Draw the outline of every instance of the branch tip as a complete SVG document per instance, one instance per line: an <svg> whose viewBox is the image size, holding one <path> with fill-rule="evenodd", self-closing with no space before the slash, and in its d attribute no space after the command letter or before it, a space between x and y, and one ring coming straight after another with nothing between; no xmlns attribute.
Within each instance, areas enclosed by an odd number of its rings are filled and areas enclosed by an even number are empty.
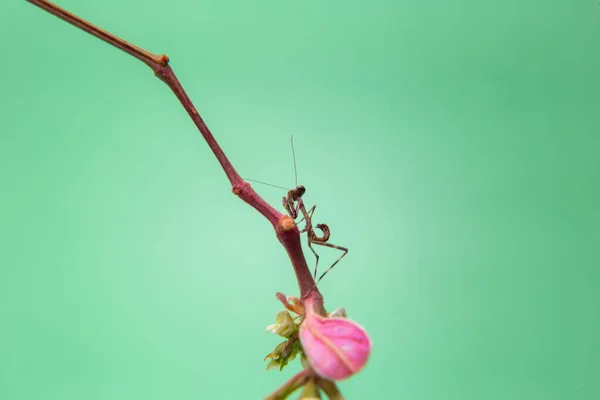
<svg viewBox="0 0 600 400"><path fill-rule="evenodd" d="M164 66L168 65L170 61L169 57L165 54L163 54L159 56L157 62L160 64Z"/></svg>

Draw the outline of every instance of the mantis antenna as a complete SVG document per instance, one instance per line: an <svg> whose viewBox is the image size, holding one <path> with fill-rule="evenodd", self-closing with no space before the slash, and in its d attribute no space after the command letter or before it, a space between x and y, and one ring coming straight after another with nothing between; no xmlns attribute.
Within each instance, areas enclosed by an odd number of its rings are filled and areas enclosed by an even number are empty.
<svg viewBox="0 0 600 400"><path fill-rule="evenodd" d="M295 185L298 186L297 172L296 161L295 153L294 149L293 134L291 136L291 146L292 150L294 167L295 181Z"/></svg>
<svg viewBox="0 0 600 400"><path fill-rule="evenodd" d="M249 181L258 183L274 187L279 188L284 190L289 191L290 189L280 186L264 182L252 179L248 179L247 177L246 181Z"/></svg>

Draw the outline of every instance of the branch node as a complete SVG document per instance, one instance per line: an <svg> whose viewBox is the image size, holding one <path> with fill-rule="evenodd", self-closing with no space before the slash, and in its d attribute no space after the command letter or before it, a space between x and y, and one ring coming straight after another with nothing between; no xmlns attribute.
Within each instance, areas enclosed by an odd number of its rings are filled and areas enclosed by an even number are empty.
<svg viewBox="0 0 600 400"><path fill-rule="evenodd" d="M247 188L251 186L248 182L243 181L235 183L232 187L232 192L237 196L238 196ZM192 111L193 112L197 113L196 109L194 107Z"/></svg>
<svg viewBox="0 0 600 400"><path fill-rule="evenodd" d="M288 231L294 228L296 225L294 221L291 217L287 215L283 215L279 220L278 222L278 226L281 232L282 231Z"/></svg>

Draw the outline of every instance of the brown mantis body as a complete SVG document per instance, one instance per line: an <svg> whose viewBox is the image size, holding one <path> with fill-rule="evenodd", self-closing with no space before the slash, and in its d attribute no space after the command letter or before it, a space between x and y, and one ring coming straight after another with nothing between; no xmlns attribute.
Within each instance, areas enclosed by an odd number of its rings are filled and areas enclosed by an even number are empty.
<svg viewBox="0 0 600 400"><path fill-rule="evenodd" d="M296 188L289 191L286 197L283 197L282 204L290 216L295 220L301 213L303 218L299 221L306 220L305 228L301 230L300 233L307 232L308 245L316 258L316 263L313 277L316 279L318 267L319 256L312 246L314 244L337 249L343 251L342 255L315 281L315 285L348 253L348 249L328 242L330 235L329 227L325 224L317 224L313 228L312 217L317 205L313 205L311 209L307 211L302 200L302 197L306 190L304 186L298 185ZM317 235L315 228L323 232L322 236Z"/></svg>

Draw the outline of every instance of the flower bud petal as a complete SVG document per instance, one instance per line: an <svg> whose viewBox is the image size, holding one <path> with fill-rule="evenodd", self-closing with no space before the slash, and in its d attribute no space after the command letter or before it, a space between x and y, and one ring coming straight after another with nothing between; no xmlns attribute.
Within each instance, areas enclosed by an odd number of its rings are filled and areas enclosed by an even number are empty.
<svg viewBox="0 0 600 400"><path fill-rule="evenodd" d="M279 321L279 326L273 330L273 333L277 334L283 337L289 338L296 330L296 325L293 319L290 314L286 309L277 314L276 319L278 323Z"/></svg>
<svg viewBox="0 0 600 400"><path fill-rule="evenodd" d="M266 370L270 370L272 369L279 368L280 364L281 363L277 360L270 360L266 367Z"/></svg>
<svg viewBox="0 0 600 400"><path fill-rule="evenodd" d="M271 332L286 338L290 338L297 330L297 325L290 313L286 310L281 310L276 316L277 324L272 324L266 327L265 332Z"/></svg>
<svg viewBox="0 0 600 400"><path fill-rule="evenodd" d="M343 380L358 372L366 363L369 357L372 345L371 341L366 332L361 326L351 320L344 318L324 318L314 313L310 313L300 326L299 337L309 364L321 377L331 380Z"/></svg>
<svg viewBox="0 0 600 400"><path fill-rule="evenodd" d="M331 318L332 317L347 318L347 314L345 308L341 307L343 308L338 308L332 312L327 315Z"/></svg>

